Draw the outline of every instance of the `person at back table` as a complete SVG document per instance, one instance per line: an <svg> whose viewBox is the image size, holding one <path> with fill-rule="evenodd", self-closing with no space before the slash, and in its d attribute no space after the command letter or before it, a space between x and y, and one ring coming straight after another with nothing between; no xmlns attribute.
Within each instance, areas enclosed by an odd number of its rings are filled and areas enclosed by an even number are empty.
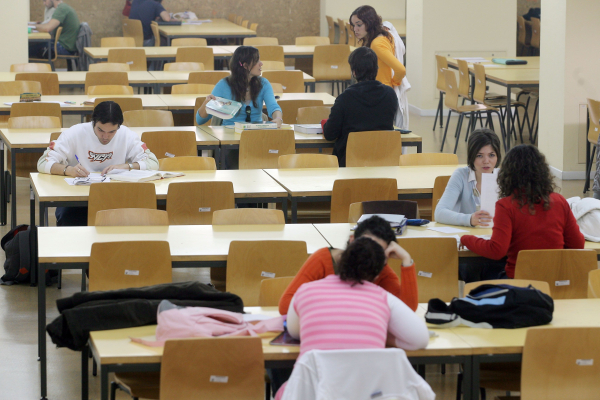
<svg viewBox="0 0 600 400"><path fill-rule="evenodd" d="M158 170L158 161L156 157L140 139L139 135L123 125L123 114L119 105L112 101L106 101L98 104L95 108L89 123L76 124L63 132L56 141L53 141L38 161L38 172L43 173L73 177L86 177L92 172L105 174L114 169L139 170ZM57 226L87 226L87 207L56 207Z"/></svg>
<svg viewBox="0 0 600 400"><path fill-rule="evenodd" d="M151 26L151 22L160 19L164 21L170 21L170 15L161 4L163 0L133 0L129 13L129 18L132 19L140 20L142 24L144 36L144 40L143 45L146 47L155 45L155 41Z"/></svg>
<svg viewBox="0 0 600 400"><path fill-rule="evenodd" d="M497 259L508 256L505 269L507 278L514 278L517 255L520 250L545 249L583 249L585 241L568 204L563 196L554 192L555 188L550 170L544 156L534 145L519 145L510 150L505 157L498 175L499 199L496 204L493 229L491 239L487 240L471 235L462 236L461 245L486 258Z"/></svg>
<svg viewBox="0 0 600 400"><path fill-rule="evenodd" d="M74 9L70 6L60 0L49 0L55 9L50 20L41 24L35 25L35 29L41 32L47 32L55 35L55 30L59 27L63 28L55 49L59 55L73 55L77 52L76 43L79 31L80 22ZM47 43L29 43L29 58L48 58L47 50ZM44 0L44 4L48 7L48 0Z"/></svg>
<svg viewBox="0 0 600 400"><path fill-rule="evenodd" d="M375 79L378 71L377 56L372 50L366 47L360 47L353 51L348 58L352 75L358 81L349 87L337 97L328 118L323 126L323 132L326 140L335 140L333 154L337 156L340 167L346 167L346 149L348 137L351 132L386 130L394 130L394 118L398 108L398 101L394 90L390 87L383 84Z"/></svg>

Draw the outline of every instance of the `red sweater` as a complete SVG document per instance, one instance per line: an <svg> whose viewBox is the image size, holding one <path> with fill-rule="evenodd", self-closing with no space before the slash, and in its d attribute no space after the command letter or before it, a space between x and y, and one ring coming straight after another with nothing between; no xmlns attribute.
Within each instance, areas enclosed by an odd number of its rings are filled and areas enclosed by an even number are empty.
<svg viewBox="0 0 600 400"><path fill-rule="evenodd" d="M535 215L530 214L527 206L520 209L511 197L502 198L496 204L493 229L491 239L487 240L470 235L462 236L461 243L470 250L486 258L497 259L508 256L505 270L508 277L514 278L517 256L520 250L551 249L583 249L585 240L579 228L567 202L563 196L553 192L550 196L550 206L549 210L544 210L541 203L535 205Z"/></svg>
<svg viewBox="0 0 600 400"><path fill-rule="evenodd" d="M286 315L288 311L289 305L294 295L301 285L305 283L322 279L335 273L331 254L329 248L322 248L311 255L304 264L281 297L279 304L279 311L281 315ZM387 291L401 300L415 312L418 305L418 291L414 264L409 267L401 267L401 283L395 272L387 265L384 268L378 277L373 283L380 286Z"/></svg>

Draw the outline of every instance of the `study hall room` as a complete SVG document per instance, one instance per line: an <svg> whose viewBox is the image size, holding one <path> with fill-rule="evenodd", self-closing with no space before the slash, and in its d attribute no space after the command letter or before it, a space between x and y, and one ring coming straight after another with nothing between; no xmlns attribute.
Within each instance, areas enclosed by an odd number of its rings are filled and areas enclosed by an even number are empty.
<svg viewBox="0 0 600 400"><path fill-rule="evenodd" d="M600 252L600 85L596 57L600 50L599 3L580 0L376 0L366 3L339 0L265 1L115 0L34 0L5 3L0 23L0 151L1 322L0 333L0 399L187 399L199 397L265 399L362 398L461 399L597 399L600 389L600 271L597 257Z"/></svg>

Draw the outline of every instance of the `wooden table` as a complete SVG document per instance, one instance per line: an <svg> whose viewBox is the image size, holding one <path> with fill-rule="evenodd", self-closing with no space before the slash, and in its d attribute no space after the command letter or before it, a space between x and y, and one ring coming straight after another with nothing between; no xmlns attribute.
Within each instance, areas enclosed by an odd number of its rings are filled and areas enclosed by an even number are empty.
<svg viewBox="0 0 600 400"><path fill-rule="evenodd" d="M48 52L48 63L52 65L52 53L53 39L50 33L44 32L33 32L28 34L28 42L33 43L39 43L39 42L47 44Z"/></svg>
<svg viewBox="0 0 600 400"><path fill-rule="evenodd" d="M159 46L157 47L136 47L131 49L142 49L145 51L147 59L153 61L173 62L175 60L178 47L174 46ZM88 56L90 63L94 63L108 60L108 51L114 47L86 47L84 50L85 54ZM232 52L220 46L207 46L213 49L213 55L216 60L223 60L231 56ZM206 69L211 69L211 66L205 66Z"/></svg>
<svg viewBox="0 0 600 400"><path fill-rule="evenodd" d="M494 69L502 70L523 69L540 69L540 57L528 56L526 57L510 57L513 59L526 60L527 64L512 65L498 64L493 62L491 59L495 57L483 57L488 61L480 63L491 70ZM456 69L458 69L457 59L449 56L446 57L449 67ZM474 71L473 67L473 63L467 60L469 67L469 71Z"/></svg>
<svg viewBox="0 0 600 400"><path fill-rule="evenodd" d="M60 71L55 73L58 78L60 88L84 88L87 71ZM147 71L130 71L128 74L129 85L136 87L154 87L156 79ZM15 75L23 72L0 72L0 82L11 81L15 81Z"/></svg>
<svg viewBox="0 0 600 400"><path fill-rule="evenodd" d="M183 24L179 26L175 25L159 25L159 31L160 35L166 38L169 47L172 39L179 38L195 37L202 38L232 38L237 39L256 36L256 32L250 29L241 26L231 22L226 19L211 19L211 22L199 24Z"/></svg>

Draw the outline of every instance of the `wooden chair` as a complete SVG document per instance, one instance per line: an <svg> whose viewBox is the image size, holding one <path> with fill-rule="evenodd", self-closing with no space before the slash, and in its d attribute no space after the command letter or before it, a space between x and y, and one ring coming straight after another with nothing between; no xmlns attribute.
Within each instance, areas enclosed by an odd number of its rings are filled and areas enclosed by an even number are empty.
<svg viewBox="0 0 600 400"><path fill-rule="evenodd" d="M470 75L467 60L457 60L459 74L458 93L459 97L462 98L462 105L464 105L465 101L468 100L473 103L471 90Z"/></svg>
<svg viewBox="0 0 600 400"><path fill-rule="evenodd" d="M142 25L140 20L128 19L122 21L123 37L133 37L135 41L135 47L143 47L144 36L143 29Z"/></svg>
<svg viewBox="0 0 600 400"><path fill-rule="evenodd" d="M203 47L207 46L207 40L204 38L177 38L171 40L171 47Z"/></svg>
<svg viewBox="0 0 600 400"><path fill-rule="evenodd" d="M259 23L251 23L249 29L253 31L257 32L258 24Z"/></svg>
<svg viewBox="0 0 600 400"><path fill-rule="evenodd" d="M348 23L345 24L348 45L356 47L358 46L354 31L352 27L353 26Z"/></svg>
<svg viewBox="0 0 600 400"><path fill-rule="evenodd" d="M541 25L540 23L540 19L531 17L531 27L532 29L530 45L532 50L532 55L539 55L540 53L541 30L540 29Z"/></svg>
<svg viewBox="0 0 600 400"><path fill-rule="evenodd" d="M600 298L600 269L596 269L589 272L588 287L587 298Z"/></svg>
<svg viewBox="0 0 600 400"><path fill-rule="evenodd" d="M59 84L58 75L55 73L17 73L15 76L15 81L38 81L41 85L41 95L59 95Z"/></svg>
<svg viewBox="0 0 600 400"><path fill-rule="evenodd" d="M337 18L338 24L339 38L338 43L341 44L349 44L348 42L348 38L346 32L346 24L344 20Z"/></svg>
<svg viewBox="0 0 600 400"><path fill-rule="evenodd" d="M41 83L36 81L6 81L4 82L0 82L0 96L18 96L23 93L42 93L42 88Z"/></svg>
<svg viewBox="0 0 600 400"><path fill-rule="evenodd" d="M279 100L278 103L282 110L283 116L283 123L288 124L295 124L299 107L300 108L307 107L319 106L323 106L323 100Z"/></svg>
<svg viewBox="0 0 600 400"><path fill-rule="evenodd" d="M188 156L197 156L197 145L195 132L191 131L166 131L159 131L143 132L141 138L141 139L146 145L158 158Z"/></svg>
<svg viewBox="0 0 600 400"><path fill-rule="evenodd" d="M304 36L302 37L296 37L295 40L295 45L298 46L309 46L324 45L328 45L332 43L329 37L317 36Z"/></svg>
<svg viewBox="0 0 600 400"><path fill-rule="evenodd" d="M124 48L120 49L119 48L115 49L109 49L108 54L108 59L107 59L109 63L125 63L130 65L130 71L147 71L147 61L146 54L144 49L138 49Z"/></svg>
<svg viewBox="0 0 600 400"><path fill-rule="evenodd" d="M598 138L600 133L600 101L587 98L588 120L588 130L586 146L586 179L584 185L584 194L589 190L591 174L591 169L595 162L595 156L597 149Z"/></svg>
<svg viewBox="0 0 600 400"><path fill-rule="evenodd" d="M435 222L435 210L441 198L450 179L450 176L439 176L435 178L433 190L431 205L431 220Z"/></svg>
<svg viewBox="0 0 600 400"><path fill-rule="evenodd" d="M214 58L213 49L209 47L179 47L177 50L175 62L193 62L202 63L204 66L204 68L214 70Z"/></svg>
<svg viewBox="0 0 600 400"><path fill-rule="evenodd" d="M236 19L236 24L241 26L241 25L243 21L243 16L237 16Z"/></svg>
<svg viewBox="0 0 600 400"><path fill-rule="evenodd" d="M141 208L156 209L157 205L155 184L148 182L138 182L134 183L128 182L112 182L110 183L92 184L89 191L88 210L88 226L95 226L96 213L101 210L124 208Z"/></svg>
<svg viewBox="0 0 600 400"><path fill-rule="evenodd" d="M242 27L247 29L249 25L249 20L244 20L241 25Z"/></svg>
<svg viewBox="0 0 600 400"><path fill-rule="evenodd" d="M259 51L261 62L262 60L271 61L275 61L284 62L284 55L283 46L275 45L254 45Z"/></svg>
<svg viewBox="0 0 600 400"><path fill-rule="evenodd" d="M169 225L208 225L212 224L213 212L219 210L235 208L235 199L233 185L231 182L206 181L204 182L174 182L169 185L167 196L167 211L169 215Z"/></svg>
<svg viewBox="0 0 600 400"><path fill-rule="evenodd" d="M246 46L269 45L267 46L278 46L279 44L278 38L274 37L248 37L243 39L243 45ZM261 55L261 62L262 60L262 53Z"/></svg>
<svg viewBox="0 0 600 400"><path fill-rule="evenodd" d="M142 100L141 98L129 97L102 97L100 98L96 98L94 102L94 108L102 102L107 101L114 101L119 105L123 112L135 110L143 110Z"/></svg>
<svg viewBox="0 0 600 400"><path fill-rule="evenodd" d="M292 154L279 156L278 161L278 169L297 168L338 168L338 161L337 156L333 155L309 153L304 153L300 154Z"/></svg>
<svg viewBox="0 0 600 400"><path fill-rule="evenodd" d="M164 71L182 71L186 72L199 71L204 71L204 67L203 63L193 62L173 62L171 63L167 63L163 66Z"/></svg>
<svg viewBox="0 0 600 400"><path fill-rule="evenodd" d="M350 179L336 180L334 183L331 198L331 210L330 223L345 223L348 221L350 204L363 201L384 200L397 200L398 196L397 182L396 179L382 178L377 178L373 179Z"/></svg>
<svg viewBox="0 0 600 400"><path fill-rule="evenodd" d="M62 132L52 132L50 136L50 143L57 140L60 136Z"/></svg>
<svg viewBox="0 0 600 400"><path fill-rule="evenodd" d="M285 218L283 212L280 210L274 209L252 208L232 208L228 209L218 210L213 213L212 220L212 225L250 225L281 224L285 224Z"/></svg>
<svg viewBox="0 0 600 400"><path fill-rule="evenodd" d="M284 277L268 279L262 280L261 283L259 297L259 307L277 307L279 303L280 298L294 278L294 276L289 277Z"/></svg>
<svg viewBox="0 0 600 400"><path fill-rule="evenodd" d="M122 71L120 72L86 72L85 85L84 87L86 95L89 86L110 85L120 85L127 86L129 85L129 81L127 72Z"/></svg>
<svg viewBox="0 0 600 400"><path fill-rule="evenodd" d="M265 395L264 384L264 359L261 338L257 337L219 337L217 338L203 338L168 340L165 344L161 365L160 378L160 399L171 400L203 399L236 399L263 400ZM214 377L227 377L227 384L212 379Z"/></svg>
<svg viewBox="0 0 600 400"><path fill-rule="evenodd" d="M396 166L402 152L401 133L397 131L368 131L366 132L351 132L348 138L346 152L346 167L352 167L379 166Z"/></svg>
<svg viewBox="0 0 600 400"><path fill-rule="evenodd" d="M8 129L30 129L43 128L61 128L61 119L57 117L47 116L29 116L25 117L10 117L8 121Z"/></svg>
<svg viewBox="0 0 600 400"><path fill-rule="evenodd" d="M96 215L95 226L169 226L168 214L166 211L162 210L139 208L121 208L123 209L99 210Z"/></svg>
<svg viewBox="0 0 600 400"><path fill-rule="evenodd" d="M188 84L206 84L215 85L221 80L229 76L231 74L227 71L202 71L198 72L191 72L188 77Z"/></svg>
<svg viewBox="0 0 600 400"><path fill-rule="evenodd" d="M435 130L437 122L439 115L440 123L440 128L443 128L443 108L444 102L443 98L446 90L446 86L444 70L448 68L447 58L441 55L436 55L436 66L437 75L436 88L439 92L439 100L435 118L433 128Z"/></svg>
<svg viewBox="0 0 600 400"><path fill-rule="evenodd" d="M198 126L196 119L196 117L198 110L202 105L207 97L203 96L205 97L197 97L196 100L194 108L193 121L194 126ZM202 124L205 125L209 125L213 122L210 118L206 123Z"/></svg>
<svg viewBox="0 0 600 400"><path fill-rule="evenodd" d="M239 153L239 169L277 168L279 155L295 154L295 144L294 131L287 129L270 129L268 130L259 130L243 131L240 138Z"/></svg>
<svg viewBox="0 0 600 400"><path fill-rule="evenodd" d="M161 43L159 30L159 26L157 22L155 21L151 21L151 29L153 34L154 40L154 47L160 47Z"/></svg>
<svg viewBox="0 0 600 400"><path fill-rule="evenodd" d="M263 73L267 71L285 71L285 63L280 61L266 61L260 60L263 64L262 68L263 72Z"/></svg>
<svg viewBox="0 0 600 400"><path fill-rule="evenodd" d="M60 104L54 103L32 102L16 102L11 105L10 114L10 118L19 117L48 116L57 118L62 122L62 114ZM54 126L38 126L41 128L52 127ZM62 124L57 127L62 127Z"/></svg>
<svg viewBox="0 0 600 400"><path fill-rule="evenodd" d="M329 16L326 16L326 19L328 27L328 37L331 44L332 44L340 43L336 41L335 26L335 24L333 18Z"/></svg>
<svg viewBox="0 0 600 400"><path fill-rule="evenodd" d="M129 72L130 70L129 64L123 63L110 63L106 62L104 63L97 63L89 64L89 72Z"/></svg>
<svg viewBox="0 0 600 400"><path fill-rule="evenodd" d="M350 46L343 44L338 45L320 45L315 47L313 58L313 76L317 82L332 82L332 96L334 93L334 83L338 85L338 93L340 93L339 84L341 82L345 85L350 81L351 77L350 67L348 63L348 58L350 54Z"/></svg>
<svg viewBox="0 0 600 400"><path fill-rule="evenodd" d="M524 55L528 54L529 49L530 45L527 40L527 31L524 18L521 16L517 16L517 42L519 47L516 55Z"/></svg>
<svg viewBox="0 0 600 400"><path fill-rule="evenodd" d="M305 87L304 83L303 72L298 70L287 70L285 71L263 71L262 76L270 82L273 83L279 83L282 85L284 93L305 93Z"/></svg>
<svg viewBox="0 0 600 400"><path fill-rule="evenodd" d="M323 119L328 119L331 111L331 106L316 106L312 107L306 107L298 108L296 122L298 124L320 124Z"/></svg>
<svg viewBox="0 0 600 400"><path fill-rule="evenodd" d="M399 166L411 166L434 165L458 165L458 157L456 154L438 153L415 153L413 154L405 154L400 156L399 161Z"/></svg>
<svg viewBox="0 0 600 400"><path fill-rule="evenodd" d="M132 37L102 37L101 40L100 47L110 47L115 48L132 47L136 47L135 39Z"/></svg>
<svg viewBox="0 0 600 400"><path fill-rule="evenodd" d="M557 249L559 250L523 250L519 252L515 268L515 279L527 279L545 281L550 284L552 299L576 299L587 298L588 278L589 272L598 268L595 250Z"/></svg>
<svg viewBox="0 0 600 400"><path fill-rule="evenodd" d="M12 64L10 68L10 72L41 72L39 73L48 72L52 72L52 68L50 64L42 63L21 63L19 64Z"/></svg>
<svg viewBox="0 0 600 400"><path fill-rule="evenodd" d="M279 96L283 95L284 92L283 85L279 83L273 83L275 82L271 83L274 95Z"/></svg>
<svg viewBox="0 0 600 400"><path fill-rule="evenodd" d="M96 86L89 86L87 89L87 95L91 96L110 95L126 95L133 96L133 89L131 86L119 85L98 85Z"/></svg>
<svg viewBox="0 0 600 400"><path fill-rule="evenodd" d="M228 20L231 22L235 23L237 16L236 14L230 13L228 16Z"/></svg>
<svg viewBox="0 0 600 400"><path fill-rule="evenodd" d="M289 276L295 276L308 257L305 241L231 241L227 261L226 291L236 294L242 298L245 306L257 306L260 292L260 282L265 279Z"/></svg>
<svg viewBox="0 0 600 400"><path fill-rule="evenodd" d="M208 94L212 93L213 89L214 89L215 85L203 84L181 84L177 85L172 85L172 95L181 94Z"/></svg>
<svg viewBox="0 0 600 400"><path fill-rule="evenodd" d="M123 113L124 120L123 125L130 127L174 127L173 115L171 111L161 110L137 110L135 111L127 111Z"/></svg>
<svg viewBox="0 0 600 400"><path fill-rule="evenodd" d="M215 159L211 157L185 156L180 157L176 157L164 158L159 160L159 171L184 171L207 170L216 170L216 166Z"/></svg>
<svg viewBox="0 0 600 400"><path fill-rule="evenodd" d="M359 202L350 204L348 222L353 224L357 223L360 218L363 214L392 214L403 215L409 219L414 219L419 218L418 203L414 201L402 200L392 200L390 201L371 201Z"/></svg>

